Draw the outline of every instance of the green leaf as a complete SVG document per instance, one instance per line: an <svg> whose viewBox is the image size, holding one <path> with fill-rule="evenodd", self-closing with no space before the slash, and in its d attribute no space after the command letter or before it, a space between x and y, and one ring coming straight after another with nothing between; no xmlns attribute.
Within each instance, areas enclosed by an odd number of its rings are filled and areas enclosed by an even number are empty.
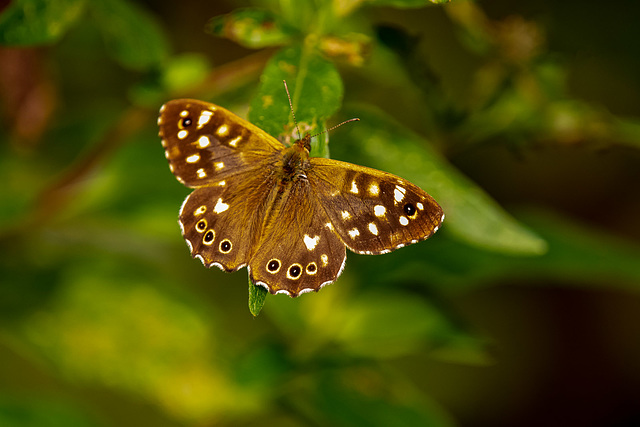
<svg viewBox="0 0 640 427"><path fill-rule="evenodd" d="M546 249L545 241L516 220L506 212L480 188L444 160L425 140L409 131L380 111L371 107L361 107L347 113L349 117L357 116L362 120L358 123L346 126L347 134L343 130L335 134L341 139L331 147L344 158L360 164L397 174L415 183L431 194L442 206L446 216L443 227L464 242L478 246L484 249L510 254L537 255L544 253Z"/></svg>
<svg viewBox="0 0 640 427"><path fill-rule="evenodd" d="M296 33L294 29L286 25L278 16L267 10L257 9L240 9L226 15L216 17L210 20L206 27L206 31L212 34L220 37L224 37L248 48L259 48L287 44Z"/></svg>
<svg viewBox="0 0 640 427"><path fill-rule="evenodd" d="M82 14L85 4L85 0L15 0L7 7L0 16L0 44L14 46L23 46L56 43L78 19Z"/></svg>
<svg viewBox="0 0 640 427"><path fill-rule="evenodd" d="M168 43L162 30L157 21L148 12L137 5L125 0L92 0L90 4L96 24L101 31L107 47L114 59L125 67L138 70L148 69L161 63L168 57Z"/></svg>
<svg viewBox="0 0 640 427"><path fill-rule="evenodd" d="M249 293L249 299L248 303L250 312L254 317L258 316L261 310L264 305L268 292L265 288L261 286L257 286L252 283L250 279L248 279Z"/></svg>
<svg viewBox="0 0 640 427"><path fill-rule="evenodd" d="M252 101L249 116L250 121L275 137L285 133L300 138L307 132L318 133L323 129L325 120L336 112L341 104L343 89L341 78L335 66L324 58L312 47L299 45L281 50L271 58L264 70L258 92ZM295 134L291 112L282 80L286 80L290 93L294 112L302 135ZM317 155L327 149L312 144L312 155Z"/></svg>

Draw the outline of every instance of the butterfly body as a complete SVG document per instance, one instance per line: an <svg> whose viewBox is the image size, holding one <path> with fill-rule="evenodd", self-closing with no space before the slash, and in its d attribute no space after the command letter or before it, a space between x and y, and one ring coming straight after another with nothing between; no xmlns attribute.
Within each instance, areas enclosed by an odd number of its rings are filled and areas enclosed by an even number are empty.
<svg viewBox="0 0 640 427"><path fill-rule="evenodd" d="M162 106L159 118L160 135L171 170L179 181L194 190L183 203L179 218L182 233L194 257L199 258L206 267L216 266L226 271L235 271L248 265L250 280L274 293L285 293L291 296L318 289L334 281L341 274L346 258L346 247L357 253L381 254L427 238L439 228L444 216L438 204L420 188L392 174L335 160L310 157L310 137L306 136L287 147L257 127L216 105L196 100L174 100Z"/></svg>

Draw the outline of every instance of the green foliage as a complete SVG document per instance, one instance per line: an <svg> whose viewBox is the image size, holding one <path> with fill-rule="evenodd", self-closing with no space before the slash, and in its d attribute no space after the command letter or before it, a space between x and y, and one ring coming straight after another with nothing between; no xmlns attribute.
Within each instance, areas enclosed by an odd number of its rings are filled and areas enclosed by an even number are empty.
<svg viewBox="0 0 640 427"><path fill-rule="evenodd" d="M19 0L13 2L5 9L0 17L0 44L14 46L23 46L54 43L58 41L65 33L81 16L86 2L82 0Z"/></svg>
<svg viewBox="0 0 640 427"><path fill-rule="evenodd" d="M261 310L264 305L268 291L264 287L260 286L253 285L250 280L248 280L249 292L249 309L251 313L254 317L258 316Z"/></svg>
<svg viewBox="0 0 640 427"><path fill-rule="evenodd" d="M230 14L216 17L209 21L207 28L208 32L214 35L227 38L243 46L250 48L261 48L271 46L277 46L289 43L295 33L293 29L287 26L277 15L270 11L258 9L239 9Z"/></svg>
<svg viewBox="0 0 640 427"><path fill-rule="evenodd" d="M75 24L87 15L83 12L87 10L91 13L91 20L101 32L112 57L126 67L134 69L146 69L158 65L167 58L168 52L166 39L161 29L147 11L126 0L98 0L87 2L83 0L21 0L12 2L0 17L0 44L12 46L25 46L55 43Z"/></svg>
<svg viewBox="0 0 640 427"><path fill-rule="evenodd" d="M91 0L91 11L95 22L101 32L108 50L115 60L124 66L133 69L142 70L161 65L168 56L168 44L162 30L150 14L139 6L126 0Z"/></svg>
<svg viewBox="0 0 640 427"><path fill-rule="evenodd" d="M340 106L343 92L342 81L334 65L320 56L317 50L298 45L282 50L269 60L261 76L261 83L257 92L252 101L249 116L250 121L278 138L283 132L283 124L287 124L288 137L301 138L307 133L319 133L325 126L326 120L337 111ZM312 143L312 155L326 157L328 153L328 139L322 144ZM284 88L285 80L291 97L291 103L301 134L295 129L291 108L288 102Z"/></svg>
<svg viewBox="0 0 640 427"><path fill-rule="evenodd" d="M573 38L574 22L562 22L558 1L549 7L552 19L531 22L512 9L496 20L475 3L420 0L314 1L258 1L255 8L226 9L215 2L186 3L121 0L14 0L0 14L0 51L3 126L0 132L0 368L0 425L32 426L193 425L519 425L524 418L509 413L543 405L526 399L562 390L573 391L570 384L557 382L579 357L592 372L631 368L618 374L627 379L638 369L634 333L640 277L635 182L640 141L640 121L633 105L615 104L626 95L636 101L634 79L619 71L615 76L596 74L612 64L633 70L633 38L625 33L606 61L589 51L589 61L557 48ZM336 158L398 174L421 186L438 200L447 215L441 231L427 241L376 258L349 253L345 272L335 284L293 300L248 284L250 317L246 315L246 273L211 272L189 257L176 220L179 203L189 192L170 175L157 135L156 111L164 101L181 97L201 98L227 107L285 142L312 133L312 155ZM568 365L554 365L569 349L553 347L575 340L582 345ZM578 309L564 293L558 301L544 291L578 292ZM609 365L588 364L593 354L606 354ZM332 124L353 118L361 120L322 134ZM296 127L283 80L289 89ZM607 422L624 419L607 413Z"/></svg>
<svg viewBox="0 0 640 427"><path fill-rule="evenodd" d="M102 424L87 416L82 409L61 401L53 400L50 401L41 399L36 401L11 398L5 399L0 396L0 425L14 427L57 427L61 426L78 427L98 427Z"/></svg>

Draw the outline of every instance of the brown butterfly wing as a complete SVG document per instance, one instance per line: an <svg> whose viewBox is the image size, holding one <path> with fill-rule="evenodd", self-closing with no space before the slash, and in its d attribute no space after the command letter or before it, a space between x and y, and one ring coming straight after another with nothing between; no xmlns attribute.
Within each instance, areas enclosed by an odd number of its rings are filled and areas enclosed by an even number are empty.
<svg viewBox="0 0 640 427"><path fill-rule="evenodd" d="M311 170L308 174L315 196L323 208L340 237L350 250L364 254L382 254L428 238L438 230L444 218L443 211L431 196L417 186L395 175L377 170L335 160L320 158L311 158Z"/></svg>
<svg viewBox="0 0 640 427"><path fill-rule="evenodd" d="M197 100L181 99L168 102L161 108L158 120L162 142L171 170L179 181L188 186L196 188L186 199L180 211L179 221L183 235L189 246L193 257L197 257L208 267L214 265L228 271L235 271L248 263L258 235L266 199L273 186L268 166L278 158L284 146L265 132L221 107Z"/></svg>
<svg viewBox="0 0 640 427"><path fill-rule="evenodd" d="M226 271L235 271L247 265L255 249L256 239L259 234L265 212L266 200L273 186L267 170L258 168L246 173L240 173L229 179L221 180L218 184L196 188L186 199L180 211L179 221L183 235L191 251L192 256L198 258L207 267L216 266Z"/></svg>
<svg viewBox="0 0 640 427"><path fill-rule="evenodd" d="M193 188L213 184L237 173L247 172L248 169L258 167L275 153L285 148L280 142L262 130L225 109L210 103L189 99L180 99L168 102L161 107L158 120L160 136L171 171L182 184Z"/></svg>
<svg viewBox="0 0 640 427"><path fill-rule="evenodd" d="M319 290L323 286L335 281L342 271L346 258L345 246L336 232L308 181L300 180L289 184L274 206L254 257L249 262L250 279L254 284L264 286L272 293L285 293L294 297L306 292Z"/></svg>

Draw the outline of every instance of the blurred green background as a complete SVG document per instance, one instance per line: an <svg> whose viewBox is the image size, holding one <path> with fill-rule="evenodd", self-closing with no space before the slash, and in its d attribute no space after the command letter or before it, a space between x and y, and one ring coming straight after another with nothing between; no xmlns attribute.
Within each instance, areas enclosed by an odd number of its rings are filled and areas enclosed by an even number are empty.
<svg viewBox="0 0 640 427"><path fill-rule="evenodd" d="M609 4L595 1L499 1L356 0L252 1L17 0L0 2L0 384L0 426L326 426L515 426L628 426L640 424L640 74L640 3L629 0ZM396 173L420 185L440 202L447 216L442 230L429 240L376 258L349 253L345 272L335 284L296 299L268 295L262 312L254 319L247 307L248 290L245 270L231 274L206 269L190 256L177 225L177 210L189 191L170 174L156 130L158 106L172 98L193 97L220 104L280 137L292 129L282 77L289 82L299 123L318 130L355 116L362 120L333 131L313 147L316 153ZM276 100L273 107L263 102L267 93Z"/></svg>

